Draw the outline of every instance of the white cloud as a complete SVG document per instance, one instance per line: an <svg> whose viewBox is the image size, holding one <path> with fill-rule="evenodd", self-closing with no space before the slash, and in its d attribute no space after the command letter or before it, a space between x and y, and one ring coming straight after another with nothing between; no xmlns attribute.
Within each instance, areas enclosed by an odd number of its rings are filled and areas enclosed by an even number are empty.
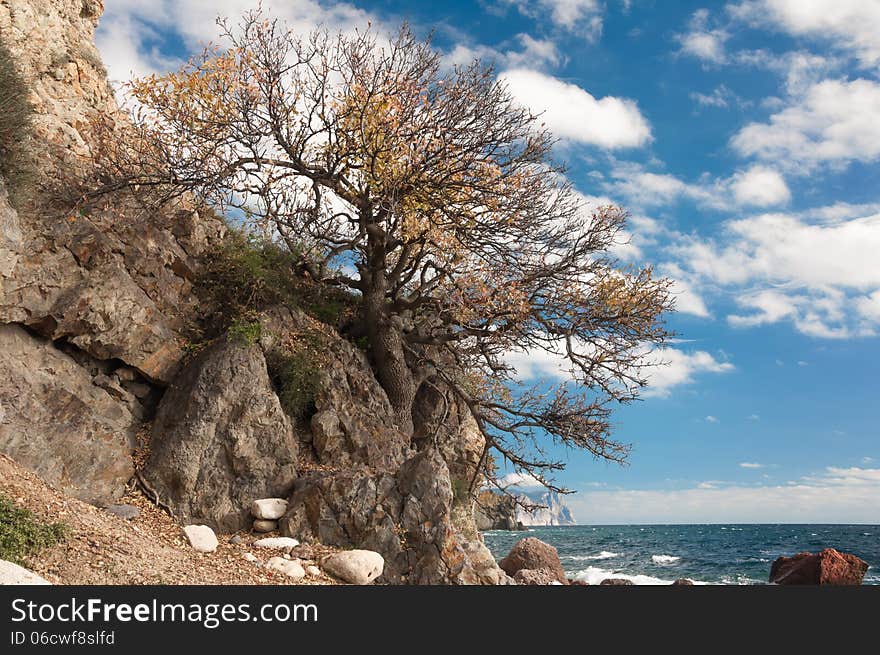
<svg viewBox="0 0 880 655"><path fill-rule="evenodd" d="M112 80L123 81L130 78L133 71L137 77L146 73L169 71L179 67L179 62L162 54L156 46L156 35L159 31L180 39L191 52L199 51L208 43L217 40L219 33L216 17L228 17L233 23L248 10L255 9L260 3L256 0L215 0L211 3L200 0L115 0L107 3L96 34L96 43ZM293 28L305 34L320 25L332 31L351 31L370 22L381 30L382 23L377 17L346 2L323 5L315 0L262 0L262 6L273 16L283 19Z"/></svg>
<svg viewBox="0 0 880 655"><path fill-rule="evenodd" d="M700 9L693 14L689 22L688 31L676 37L681 47L680 52L697 58L706 62L717 64L723 63L726 59L725 44L730 35L724 29L710 29L708 25L709 21L709 12L705 9Z"/></svg>
<svg viewBox="0 0 880 655"><path fill-rule="evenodd" d="M777 171L764 166L756 165L742 173L734 175L732 183L733 194L739 205L749 205L761 207L773 206L787 203L791 197L790 191L784 179Z"/></svg>
<svg viewBox="0 0 880 655"><path fill-rule="evenodd" d="M790 481L788 485L745 486L741 485L723 486L721 482L700 483L693 488L674 490L630 490L581 492L566 499L577 521L583 524L618 524L659 523L678 524L703 523L880 523L880 469L842 468L829 467L822 476Z"/></svg>
<svg viewBox="0 0 880 655"><path fill-rule="evenodd" d="M712 415L707 415L704 420L709 423L717 424L721 421L716 417Z"/></svg>
<svg viewBox="0 0 880 655"><path fill-rule="evenodd" d="M566 59L552 40L546 39L536 39L527 34L523 33L516 36L518 50L512 47L502 50L484 45L469 45L461 43L456 44L453 49L444 55L444 64L450 67L455 65L464 66L471 64L475 59L480 59L483 64L493 63L497 68L511 68L524 67L532 69L542 69L556 67L562 64Z"/></svg>
<svg viewBox="0 0 880 655"><path fill-rule="evenodd" d="M835 47L853 53L865 67L873 66L880 62L880 4L872 0L748 0L728 7L728 11L735 17L749 22L756 26L780 30L797 37L812 37L819 40L830 41Z"/></svg>
<svg viewBox="0 0 880 655"><path fill-rule="evenodd" d="M665 206L681 200L689 200L701 206L727 211L732 207L755 206L759 207L776 206L787 203L791 195L785 180L779 172L767 166L755 165L744 171L737 171L729 177L713 177L704 173L696 182L688 182L668 173L660 173L647 170L643 164L632 162L617 162L611 170L611 179L604 182L605 189L610 193L625 198L627 205L645 208Z"/></svg>
<svg viewBox="0 0 880 655"><path fill-rule="evenodd" d="M602 35L604 8L603 3L598 0L499 0L499 4L503 6L515 6L520 13L530 18L548 20L556 27L565 31L585 37L589 41L596 41Z"/></svg>
<svg viewBox="0 0 880 655"><path fill-rule="evenodd" d="M693 92L689 93L689 97L695 102L702 107L708 107L727 108L732 105L743 106L749 104L725 85L721 84L708 94L704 94L699 92Z"/></svg>
<svg viewBox="0 0 880 655"><path fill-rule="evenodd" d="M651 140L651 128L633 100L608 96L598 99L580 87L532 70L514 69L504 72L499 76L507 85L513 96L521 103L536 113L543 112L541 118L555 135L566 140L612 149L642 146Z"/></svg>
<svg viewBox="0 0 880 655"><path fill-rule="evenodd" d="M751 462L739 462L739 467L746 469L760 469L765 467L763 464Z"/></svg>
<svg viewBox="0 0 880 655"><path fill-rule="evenodd" d="M737 292L737 302L744 311L727 317L730 324L739 327L750 327L788 320L802 333L823 338L841 338L874 334L880 326L880 314L877 310L880 270L876 265L876 253L880 251L880 214L847 220L812 222L804 215L772 213L724 223L724 246L710 240L683 235L666 251L676 257L686 276L700 284L719 284Z"/></svg>
<svg viewBox="0 0 880 655"><path fill-rule="evenodd" d="M758 421L760 420L760 416L756 414L752 414L747 417L746 418L751 421Z"/></svg>
<svg viewBox="0 0 880 655"><path fill-rule="evenodd" d="M880 83L864 79L858 79L853 81L827 80L812 85L800 99L778 113L772 115L767 123L751 123L740 130L731 140L732 147L743 156L753 156L779 164L800 172L806 172L823 163L843 165L851 161L871 162L880 158L880 121L876 120L880 112Z"/></svg>
<svg viewBox="0 0 880 655"><path fill-rule="evenodd" d="M708 352L702 351L687 352L672 348L663 348L658 350L651 355L651 361L658 365L648 370L648 386L643 395L647 397L668 397L675 387L691 383L697 374L712 373L718 374L731 372L735 369L734 365L728 362L720 361Z"/></svg>
<svg viewBox="0 0 880 655"><path fill-rule="evenodd" d="M527 473L519 472L511 472L504 476L498 481L501 488L514 487L521 489L542 488L543 484Z"/></svg>

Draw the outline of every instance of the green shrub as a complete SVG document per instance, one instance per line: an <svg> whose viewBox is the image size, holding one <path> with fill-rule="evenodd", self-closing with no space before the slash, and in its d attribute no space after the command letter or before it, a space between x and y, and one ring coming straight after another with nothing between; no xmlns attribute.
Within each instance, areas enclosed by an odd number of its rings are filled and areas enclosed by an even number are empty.
<svg viewBox="0 0 880 655"><path fill-rule="evenodd" d="M30 149L33 109L28 100L29 88L15 68L12 57L6 46L0 43L0 176L4 180L13 205L20 205L33 177Z"/></svg>
<svg viewBox="0 0 880 655"><path fill-rule="evenodd" d="M231 339L240 343L248 345L253 345L262 337L262 324L257 320L249 321L243 318L239 318L234 321L228 330L228 334Z"/></svg>
<svg viewBox="0 0 880 655"><path fill-rule="evenodd" d="M303 349L289 352L276 348L267 354L267 369L283 409L293 420L302 421L309 417L314 411L314 403L318 385L319 370L312 355Z"/></svg>
<svg viewBox="0 0 880 655"><path fill-rule="evenodd" d="M196 290L204 304L212 309L213 315L205 318L215 333L206 335L209 339L227 328L238 319L255 315L264 310L279 304L299 308L316 319L338 328L344 315L355 312L356 299L340 289L327 289L297 274L296 267L298 257L283 244L230 225L226 238L205 260L202 274L196 285Z"/></svg>
<svg viewBox="0 0 880 655"><path fill-rule="evenodd" d="M54 545L66 539L69 529L62 523L44 524L29 511L18 507L9 499L4 496L0 495L0 559L11 561L18 564L24 564L24 558L36 554L40 549Z"/></svg>

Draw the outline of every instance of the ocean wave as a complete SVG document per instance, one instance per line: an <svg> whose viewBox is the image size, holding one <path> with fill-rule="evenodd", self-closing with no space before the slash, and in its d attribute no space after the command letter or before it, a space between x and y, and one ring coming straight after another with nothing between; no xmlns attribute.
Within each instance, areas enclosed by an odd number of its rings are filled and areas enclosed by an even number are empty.
<svg viewBox="0 0 880 655"><path fill-rule="evenodd" d="M595 555L581 556L563 556L567 559L575 561L581 561L600 560L609 559L613 558L620 557L620 554L608 551L601 551L600 553Z"/></svg>
<svg viewBox="0 0 880 655"><path fill-rule="evenodd" d="M680 560L681 558L677 556L665 555L652 555L651 560L652 558L653 563L659 565L665 565L672 564Z"/></svg>
<svg viewBox="0 0 880 655"><path fill-rule="evenodd" d="M598 585L604 580L610 578L618 578L628 580L632 582L636 585L668 585L672 583L672 580L667 580L651 576L638 574L632 575L621 573L598 567L589 566L585 569L579 571L574 575L574 579L587 582L591 585Z"/></svg>

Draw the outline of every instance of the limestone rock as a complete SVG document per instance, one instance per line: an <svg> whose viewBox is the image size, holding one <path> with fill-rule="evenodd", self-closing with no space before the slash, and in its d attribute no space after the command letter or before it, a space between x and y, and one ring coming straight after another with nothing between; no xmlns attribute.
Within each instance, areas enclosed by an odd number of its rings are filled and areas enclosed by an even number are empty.
<svg viewBox="0 0 880 655"><path fill-rule="evenodd" d="M517 542L508 554L499 564L504 571L515 578L519 571L525 569L535 571L546 571L556 580L562 584L568 583L565 573L560 562L556 548L533 537L527 537Z"/></svg>
<svg viewBox="0 0 880 655"><path fill-rule="evenodd" d="M145 476L163 498L184 521L198 520L227 533L250 528L249 508L253 498L273 497L289 490L296 476L295 467L298 449L290 421L283 411L268 376L264 357L259 347L222 340L207 348L188 364L162 398L154 424L150 457L145 466Z"/></svg>
<svg viewBox="0 0 880 655"><path fill-rule="evenodd" d="M99 504L111 504L123 495L126 484L133 474L130 451L139 422L126 404L92 383L92 376L70 356L60 351L50 342L33 336L17 325L0 325L0 450L63 491L84 501Z"/></svg>
<svg viewBox="0 0 880 655"><path fill-rule="evenodd" d="M314 565L306 566L306 573L311 577L321 577L322 573L320 568Z"/></svg>
<svg viewBox="0 0 880 655"><path fill-rule="evenodd" d="M322 563L323 568L329 573L349 583L359 585L366 585L371 583L382 574L384 567L384 558L378 553L373 551L354 549L356 550L343 551L329 556Z"/></svg>
<svg viewBox="0 0 880 655"><path fill-rule="evenodd" d="M281 557L272 557L265 564L266 568L277 571L291 578L296 581L302 580L305 576L306 572L299 561L295 560L288 560Z"/></svg>
<svg viewBox="0 0 880 655"><path fill-rule="evenodd" d="M254 518L268 520L276 520L281 518L286 512L288 505L286 500L278 498L267 498L253 501L251 505L251 513Z"/></svg>
<svg viewBox="0 0 880 655"><path fill-rule="evenodd" d="M288 537L270 537L260 539L253 542L254 547L281 550L289 550L298 546L300 542L298 540Z"/></svg>
<svg viewBox="0 0 880 655"><path fill-rule="evenodd" d="M209 526L201 525L188 525L183 528L184 533L192 546L196 551L207 553L215 551L219 544L218 540L214 532Z"/></svg>
<svg viewBox="0 0 880 655"><path fill-rule="evenodd" d="M0 585L50 585L51 583L40 576L14 563L0 559Z"/></svg>
<svg viewBox="0 0 880 655"><path fill-rule="evenodd" d="M780 557L772 564L769 580L772 583L784 585L860 585L868 568L868 563L854 555L840 552L831 548L827 548L817 553L802 552L790 557Z"/></svg>
<svg viewBox="0 0 880 655"><path fill-rule="evenodd" d="M273 520L256 519L253 523L253 531L260 533L270 532L278 528L278 522Z"/></svg>

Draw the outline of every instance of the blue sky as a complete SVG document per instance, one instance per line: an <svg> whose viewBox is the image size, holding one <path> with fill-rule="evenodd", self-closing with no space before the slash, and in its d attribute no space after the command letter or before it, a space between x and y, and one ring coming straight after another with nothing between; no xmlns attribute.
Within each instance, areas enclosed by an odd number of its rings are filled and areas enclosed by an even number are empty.
<svg viewBox="0 0 880 655"><path fill-rule="evenodd" d="M386 1L342 3L289 0L264 0L263 5L304 31L318 25L345 31L367 24L389 31L405 19L422 35L431 31L448 64L490 59L518 100L538 112L560 139L556 157L569 163L569 176L589 202L620 204L630 211L629 240L617 249L622 260L649 263L675 280L679 311L668 321L680 338L659 356L669 365L655 370L646 399L616 413L617 438L634 445L629 467L597 463L579 453L562 453L570 465L558 481L579 491L568 500L579 522L880 522L880 381L880 187L880 0L733 0L729 2L661 2L657 0L488 0L436 3ZM247 0L108 0L97 41L113 80L173 68L216 36L215 15L235 16L256 4ZM554 356L515 357L523 376L563 377Z"/></svg>

